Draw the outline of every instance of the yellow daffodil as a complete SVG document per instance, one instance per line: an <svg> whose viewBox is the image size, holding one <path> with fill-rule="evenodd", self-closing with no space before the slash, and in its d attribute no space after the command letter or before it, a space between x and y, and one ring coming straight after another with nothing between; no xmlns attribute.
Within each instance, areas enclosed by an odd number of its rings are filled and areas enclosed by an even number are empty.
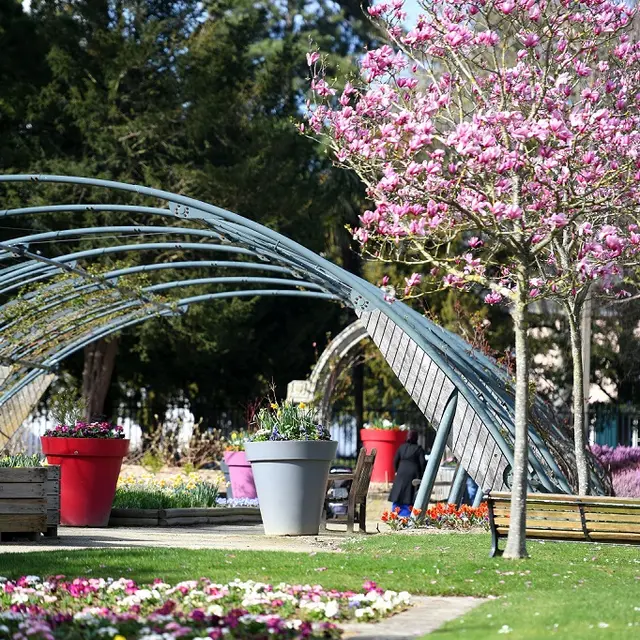
<svg viewBox="0 0 640 640"><path fill-rule="evenodd" d="M300 409L304 409L306 406L304 402L300 402L298 406Z"/></svg>
<svg viewBox="0 0 640 640"><path fill-rule="evenodd" d="M271 403L271 405L270 405L272 409L278 409L278 404L276 403Z"/></svg>

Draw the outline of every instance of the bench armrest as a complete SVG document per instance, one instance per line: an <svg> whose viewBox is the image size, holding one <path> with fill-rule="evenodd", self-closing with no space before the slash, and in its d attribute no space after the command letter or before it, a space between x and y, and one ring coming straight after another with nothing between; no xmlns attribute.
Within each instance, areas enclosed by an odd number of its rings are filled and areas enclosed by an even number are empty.
<svg viewBox="0 0 640 640"><path fill-rule="evenodd" d="M355 477L353 473L348 474L344 474L341 473L337 474L329 474L328 479L329 481L344 480L354 480Z"/></svg>

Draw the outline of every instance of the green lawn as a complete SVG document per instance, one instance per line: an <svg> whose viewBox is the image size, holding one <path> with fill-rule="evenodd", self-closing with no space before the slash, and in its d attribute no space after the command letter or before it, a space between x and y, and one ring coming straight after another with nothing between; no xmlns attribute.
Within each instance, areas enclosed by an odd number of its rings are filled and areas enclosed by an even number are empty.
<svg viewBox="0 0 640 640"><path fill-rule="evenodd" d="M341 589L359 589L364 579L374 579L383 587L431 595L499 596L460 619L450 623L433 635L448 638L484 638L496 636L504 624L512 629L509 638L640 638L640 548L593 544L529 542L530 560L518 561L488 558L489 536L485 534L443 534L423 536L384 535L368 537L348 545L345 553L298 554L277 552L161 549L64 551L52 553L0 554L0 576L15 577L26 574L47 575L129 576L138 581L149 581L159 576L169 582L204 576L223 582L237 577L271 582L316 583Z"/></svg>

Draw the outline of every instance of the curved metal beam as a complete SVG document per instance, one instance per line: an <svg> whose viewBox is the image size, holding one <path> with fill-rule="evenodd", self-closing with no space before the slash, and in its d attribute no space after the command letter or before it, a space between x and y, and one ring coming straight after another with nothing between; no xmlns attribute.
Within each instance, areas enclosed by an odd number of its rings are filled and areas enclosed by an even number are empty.
<svg viewBox="0 0 640 640"><path fill-rule="evenodd" d="M258 259L283 266L293 276L303 275L305 280L328 292L315 297L326 296L353 307L365 323L367 330L403 384L436 426L443 420L446 397L457 389L458 401L451 417L452 434L460 435L464 429L481 428L487 450L485 457L496 455L495 469L488 470L486 459L483 463L487 474L483 488L500 487L502 480L495 475L501 473L506 464L513 464L511 447L503 435L504 429L511 430L513 400L501 391L486 392L504 375L464 351L454 340L450 340L426 320L401 303L388 304L379 289L349 273L278 233L223 209L186 197L154 189L103 180L62 176L0 176L0 182L62 183L119 190L161 200L168 203L169 210L161 209L159 215L189 219L203 223L213 230L223 242L230 241L236 245L232 252L245 248ZM0 280L9 286L25 274L24 267L0 272ZM473 439L465 440L460 446L465 468L471 470L467 443ZM33 207L20 210L8 210L6 216L21 215L20 211L34 213ZM183 303L202 301L203 296L182 299ZM29 277L37 276L32 266L26 266ZM480 442L480 431L476 431L472 446ZM92 256L105 255L108 248L103 248ZM210 295L235 296L236 291ZM546 471L540 467L539 477L544 478ZM538 458L534 455L531 466L538 464ZM432 374L436 377L428 381L423 378ZM66 351L64 347L58 350L58 356ZM145 317L164 314L158 311ZM84 205L61 205L62 209L74 206ZM142 245L135 245L136 250L141 250ZM440 392L433 394L439 384ZM309 295L313 292L294 292Z"/></svg>
<svg viewBox="0 0 640 640"><path fill-rule="evenodd" d="M122 276L140 272L153 271L166 269L201 268L233 268L274 272L290 274L290 270L282 266L260 263L237 261L192 260L188 261L164 262L134 266L104 273L101 277L109 275ZM41 270L42 274L33 278L24 280L0 290L0 294L5 294L11 291L55 275L61 272L61 268L53 267L47 267ZM117 248L128 247L133 245L122 245ZM75 259L70 262L75 265ZM41 265L37 262L36 267Z"/></svg>
<svg viewBox="0 0 640 640"><path fill-rule="evenodd" d="M143 292L150 293L185 286L208 284L271 284L300 287L312 290L322 290L319 285L303 281L280 278L253 277L247 276L237 276L234 277L198 278L167 282L141 288ZM39 315L64 303L70 303L89 293L100 290L100 286L94 283L81 285L74 288L74 292L70 294L64 290L60 295L55 295L55 290L62 287L63 283L44 288L44 292L53 290L54 294L47 299L47 303L34 309L31 313L21 315L20 318L0 326L0 330L4 331L34 315ZM125 272L132 273L133 267L103 274L99 277L106 281L115 280ZM43 292L39 291L25 296L23 300L29 300ZM11 302L3 307L10 308Z"/></svg>
<svg viewBox="0 0 640 640"><path fill-rule="evenodd" d="M135 300L125 300L119 299L100 306L92 307L90 315L86 315L79 321L75 318L69 318L65 314L58 317L66 322L57 327L54 318L47 322L39 336L45 340L50 342L63 336L82 329L83 326L94 323L101 318L114 314L118 314L138 306L139 302ZM291 286L301 286L297 280L289 280L270 278L215 278L209 279L185 280L159 284L144 288L143 291L151 293L155 291L180 287L187 287L205 282L216 283L220 281L231 281L255 283L280 284ZM334 295L323 292L319 292L311 296L312 292L281 289L271 290L256 289L258 290L219 292L219 297L244 297L260 295L270 296L277 295L292 297L318 297L330 300L335 300ZM23 359L30 356L43 343L37 337L30 335L27 348L18 348L9 354L3 354L4 357L12 357L16 359ZM212 299L208 293L185 300L186 302ZM183 302L175 301L176 307L184 306ZM167 308L160 310L171 310Z"/></svg>
<svg viewBox="0 0 640 640"><path fill-rule="evenodd" d="M389 306L383 299L379 290L285 237L237 215L214 206L192 199L158 190L101 180L60 176L0 176L0 181L10 181L55 182L112 188L160 198L169 201L171 210L176 216L202 220L214 227L222 222L228 228L242 229L243 233L253 238L255 244L260 246L265 259L287 260L307 273L308 278L317 277L331 285L331 289L343 299L347 298L356 309L365 310L371 305L376 307L402 326L404 330L423 349L461 392L469 404L490 430L499 447L509 462L513 464L511 451L488 412L466 388L463 380L431 346L428 341L415 324L396 312L400 305Z"/></svg>
<svg viewBox="0 0 640 640"><path fill-rule="evenodd" d="M48 357L42 362L41 367L51 368L56 366L67 357L91 343L144 321L157 317L176 315L165 311L159 311L144 314L135 318L127 317L114 320L98 329L89 332ZM281 296L315 298L341 302L331 294L290 290L253 290L255 291L225 292L199 295L181 299L175 303L180 307L187 307L192 304L207 302L212 300L236 297ZM32 370L14 386L3 393L0 397L0 407L38 376L43 374L41 370Z"/></svg>

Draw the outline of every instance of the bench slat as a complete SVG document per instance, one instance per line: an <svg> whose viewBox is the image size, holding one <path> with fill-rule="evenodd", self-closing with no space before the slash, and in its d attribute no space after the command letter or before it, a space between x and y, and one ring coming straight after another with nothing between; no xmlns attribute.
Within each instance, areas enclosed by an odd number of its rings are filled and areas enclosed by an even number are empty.
<svg viewBox="0 0 640 640"><path fill-rule="evenodd" d="M577 496L561 494L527 494L527 503L547 502L554 503L572 502L576 504L579 502L586 505L596 504L597 505L601 504L607 506L616 505L634 507L640 510L640 499L634 498L613 497L605 496ZM492 492L489 494L491 499L497 502L511 502L511 494L503 492Z"/></svg>
<svg viewBox="0 0 640 640"><path fill-rule="evenodd" d="M587 522L621 522L636 523L640 525L640 514L627 514L605 513L599 513L585 512L585 518Z"/></svg>
<svg viewBox="0 0 640 640"><path fill-rule="evenodd" d="M550 531L564 531L568 530L583 531L582 523L578 522L574 522L566 520L550 520L540 519L536 520L527 518L526 523L527 529L546 529ZM604 522L591 523L587 522L587 530L590 534L594 532L611 532L634 533L640 535L640 523L602 523ZM509 527L509 518L496 518L495 522L498 527L503 526Z"/></svg>
<svg viewBox="0 0 640 640"><path fill-rule="evenodd" d="M545 503L533 503L527 502L528 505L531 505L530 509L539 511L543 511L547 513L559 512L578 513L578 505L557 504ZM494 512L497 513L502 512L509 513L511 508L510 502L501 502L494 505Z"/></svg>
<svg viewBox="0 0 640 640"><path fill-rule="evenodd" d="M605 514L623 514L636 515L640 514L640 509L636 508L624 507L617 507L590 505L585 505L584 507L585 513L590 513L596 514L600 513Z"/></svg>
<svg viewBox="0 0 640 640"><path fill-rule="evenodd" d="M569 530L582 531L582 524L578 521L574 522L567 520L563 520L559 521L555 520L546 520L544 519L534 520L527 518L526 523L526 529L533 528L537 529L539 528L551 530L556 530L560 531L565 530ZM510 521L509 518L500 518L496 517L495 522L498 527L503 526L508 527Z"/></svg>
<svg viewBox="0 0 640 640"><path fill-rule="evenodd" d="M640 523L625 523L591 522L587 522L587 531L618 531L628 533L635 533L640 535Z"/></svg>
<svg viewBox="0 0 640 640"><path fill-rule="evenodd" d="M534 538L562 539L579 540L588 541L582 532L572 531L551 531L539 529L527 529L526 532L527 537ZM636 534L632 533L602 532L593 532L589 534L591 541L595 541L610 542L617 541L625 543L633 543L640 544L640 533ZM497 531L499 535L504 536L508 535L508 528L502 527L497 527Z"/></svg>
<svg viewBox="0 0 640 640"><path fill-rule="evenodd" d="M578 539L585 540L584 532L580 531L567 530L565 531L557 531L541 529L533 529L527 528L526 533L527 537L538 537L562 539L563 538ZM508 527L496 527L497 531L499 535L504 536L508 535Z"/></svg>
<svg viewBox="0 0 640 640"><path fill-rule="evenodd" d="M570 510L565 509L561 510L540 510L537 505L533 508L527 508L527 517L545 518L564 519L580 521L580 514L577 507ZM494 515L502 517L506 517L510 516L510 507L503 506L499 508L494 507Z"/></svg>
<svg viewBox="0 0 640 640"><path fill-rule="evenodd" d="M585 513L585 521L591 526L597 529L600 523L610 523L615 526L620 526L624 524L640 526L640 514L617 514ZM577 508L573 512L566 511L558 512L560 511L549 512L534 510L527 510L527 520L544 520L552 518L556 521L560 521L581 522L581 518ZM499 519L508 519L510 516L510 510L502 511L494 510L496 521Z"/></svg>

